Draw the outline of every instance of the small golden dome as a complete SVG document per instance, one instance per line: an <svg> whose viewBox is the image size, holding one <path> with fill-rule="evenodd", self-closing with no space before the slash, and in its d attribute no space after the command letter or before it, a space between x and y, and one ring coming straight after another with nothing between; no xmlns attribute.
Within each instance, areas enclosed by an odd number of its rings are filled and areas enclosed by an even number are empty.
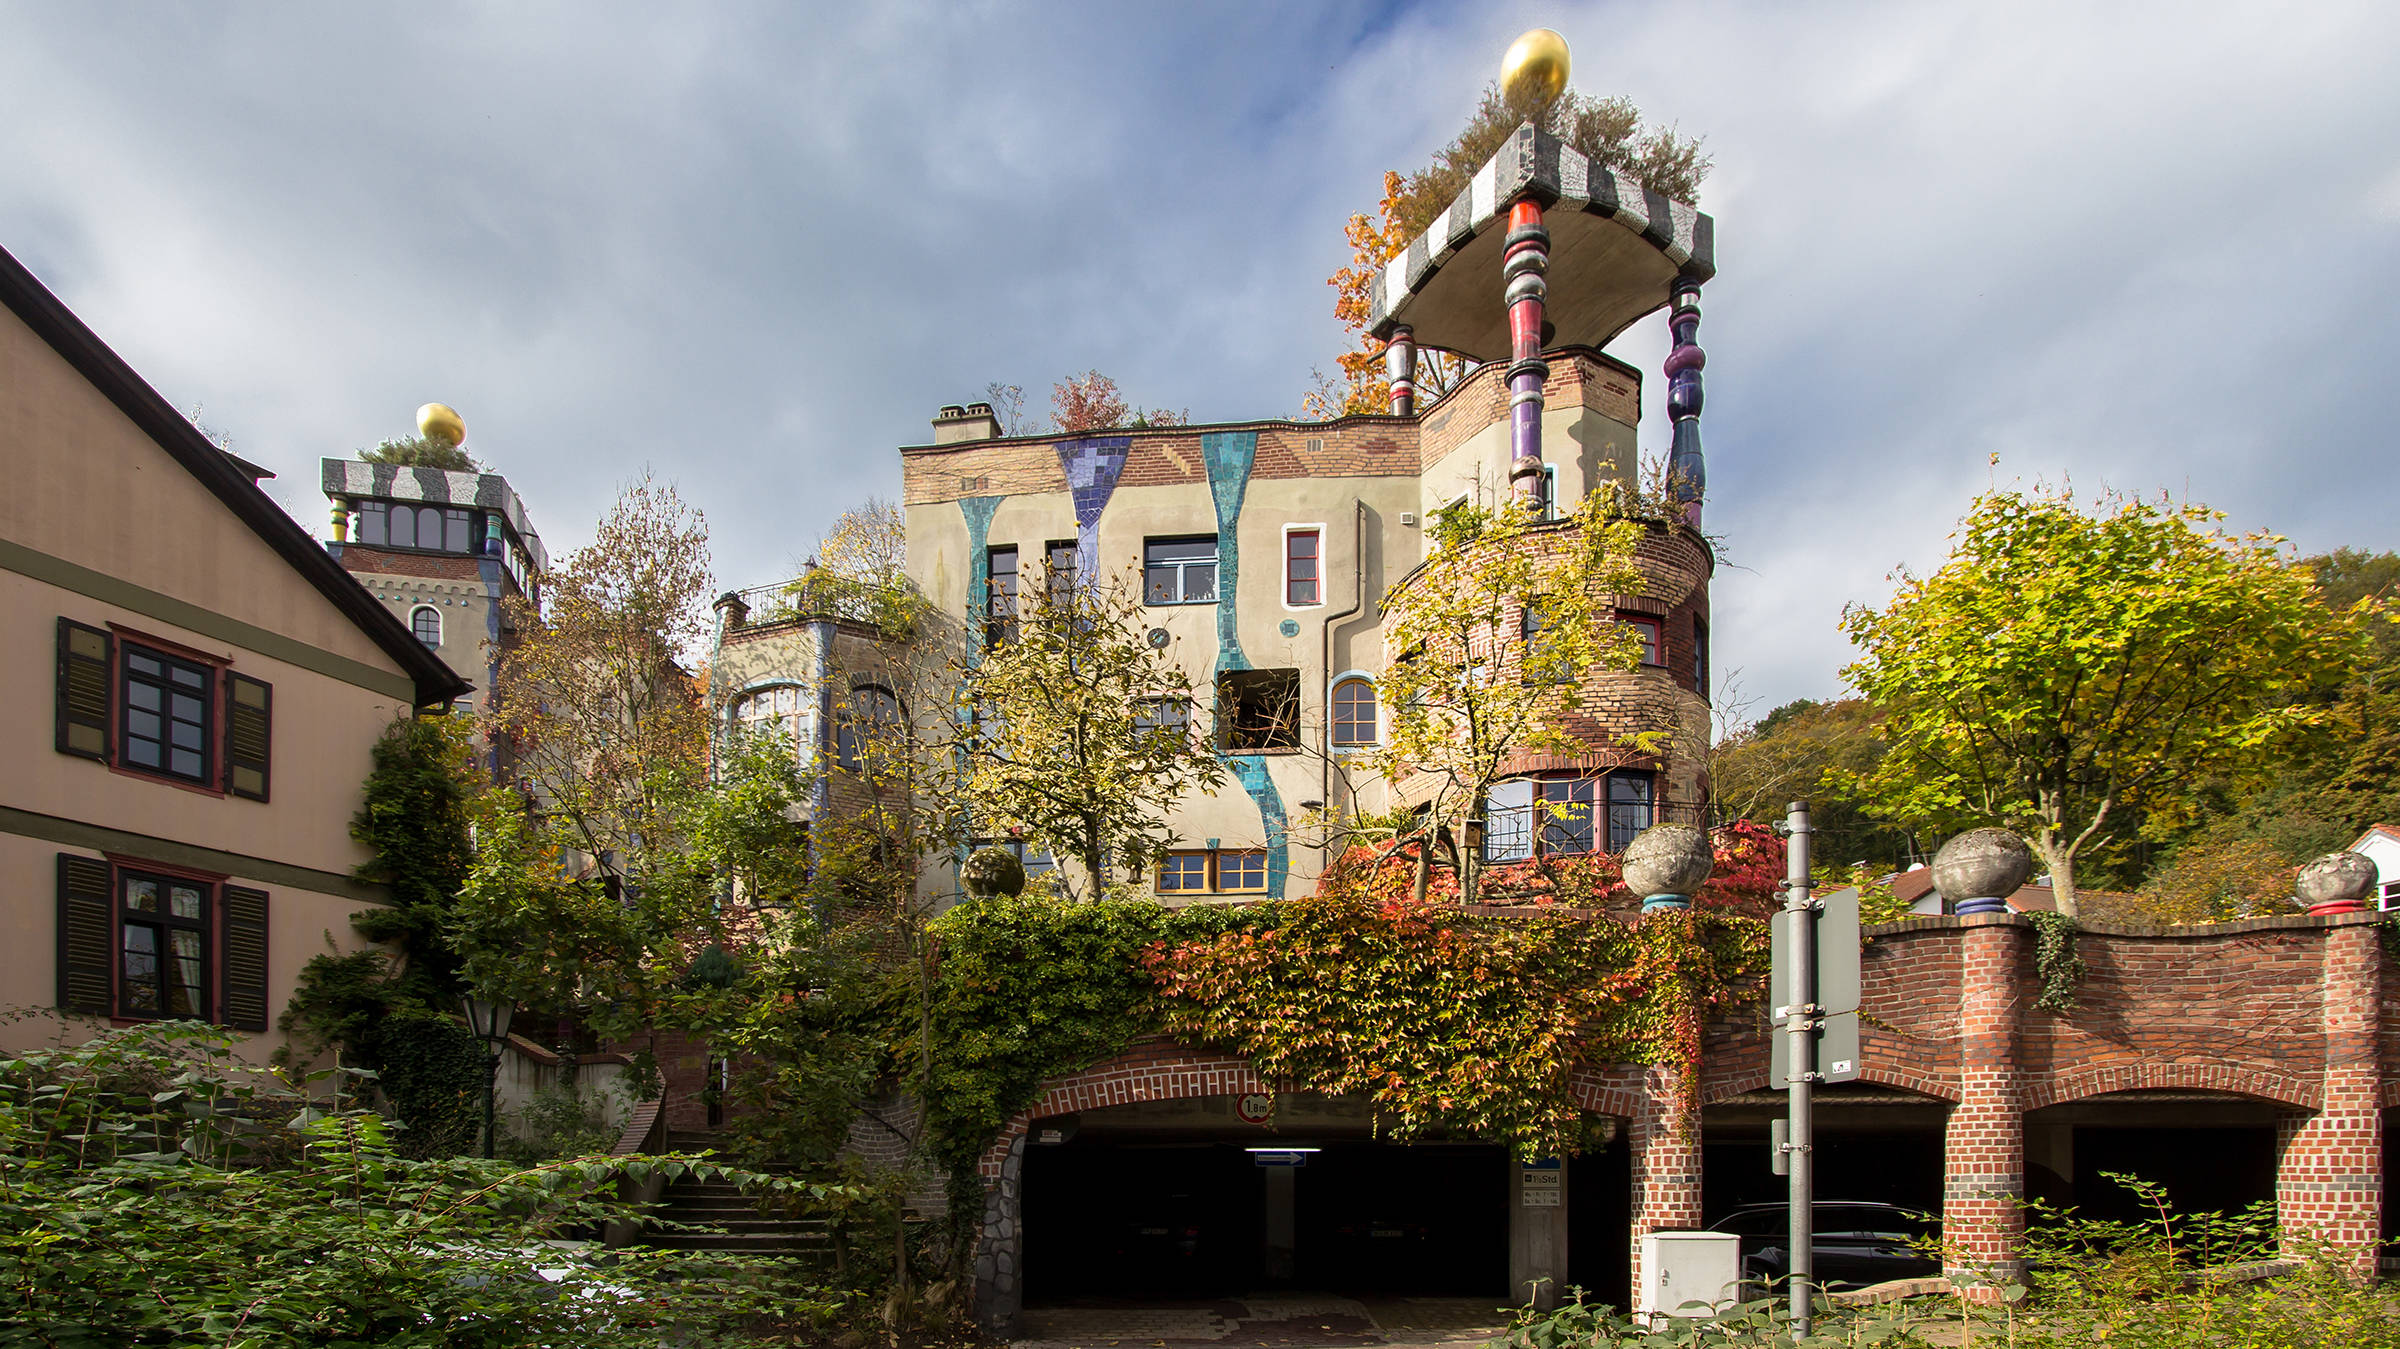
<svg viewBox="0 0 2400 1349"><path fill-rule="evenodd" d="M461 415L446 404L436 402L423 405L417 411L417 421L421 434L427 438L456 446L464 442L465 428Z"/></svg>
<svg viewBox="0 0 2400 1349"><path fill-rule="evenodd" d="M1547 106L1566 89L1570 72L1570 56L1568 44L1561 34L1549 28L1536 28L1521 35L1512 44L1504 57L1501 81L1503 93L1513 106Z"/></svg>

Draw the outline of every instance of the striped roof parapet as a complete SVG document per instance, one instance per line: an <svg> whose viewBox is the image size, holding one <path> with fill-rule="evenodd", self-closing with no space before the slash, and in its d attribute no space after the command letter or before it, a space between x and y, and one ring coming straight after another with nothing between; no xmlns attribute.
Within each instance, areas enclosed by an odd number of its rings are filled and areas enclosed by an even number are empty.
<svg viewBox="0 0 2400 1349"><path fill-rule="evenodd" d="M1547 278L1547 315L1554 332L1544 346L1581 345L1599 348L1635 321L1669 303L1669 285L1680 276L1704 282L1715 274L1713 219L1589 158L1529 122L1521 125L1428 229L1379 270L1369 283L1369 332L1383 338L1402 325L1413 329L1416 343L1487 361L1508 358L1510 345L1500 272L1509 205L1527 195L1542 204L1552 240Z"/></svg>
<svg viewBox="0 0 2400 1349"><path fill-rule="evenodd" d="M470 507L501 512L538 570L548 571L548 557L519 497L501 475L447 471L433 468L373 463L359 460L322 458L322 489L328 497L368 498Z"/></svg>

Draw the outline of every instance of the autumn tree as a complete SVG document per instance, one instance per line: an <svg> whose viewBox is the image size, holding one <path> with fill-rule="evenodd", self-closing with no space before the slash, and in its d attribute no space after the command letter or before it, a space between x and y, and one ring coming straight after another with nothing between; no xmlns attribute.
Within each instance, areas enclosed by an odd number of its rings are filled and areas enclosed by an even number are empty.
<svg viewBox="0 0 2400 1349"><path fill-rule="evenodd" d="M872 625L895 640L909 636L931 609L906 572L906 529L903 508L885 498L873 497L843 514L821 540L815 555L780 597L787 612L831 613Z"/></svg>
<svg viewBox="0 0 2400 1349"><path fill-rule="evenodd" d="M1493 511L1472 505L1451 508L1429 532L1432 545L1422 565L1396 585L1382 602L1388 659L1378 697L1389 712L1389 732L1367 762L1418 813L1393 823L1388 852L1416 844L1420 899L1433 852L1448 852L1467 901L1476 896L1479 858L1459 843L1510 759L1525 754L1583 754L1592 747L1567 720L1580 706L1580 684L1593 669L1633 669L1639 660L1640 638L1630 626L1615 621L1608 597L1643 588L1632 557L1647 524L1628 514L1621 486L1609 483L1586 497L1568 528L1540 523L1526 505L1512 501ZM1681 728L1659 727L1660 738Z"/></svg>
<svg viewBox="0 0 2400 1349"><path fill-rule="evenodd" d="M1533 121L1591 160L1629 175L1676 201L1694 202L1711 165L1698 139L1682 138L1672 127L1645 126L1636 106L1623 97L1595 98L1569 90L1547 105L1510 100L1496 83L1487 86L1468 124L1423 167L1409 176L1387 171L1376 215L1354 214L1345 226L1353 260L1327 280L1336 292L1335 313L1357 342L1338 358L1338 373L1317 375L1317 387L1304 396L1303 417L1313 419L1387 412L1391 392L1383 374L1383 343L1367 333L1372 276L1453 203L1475 173L1525 121ZM1416 374L1420 405L1441 398L1475 367L1452 353L1421 350Z"/></svg>
<svg viewBox="0 0 2400 1349"><path fill-rule="evenodd" d="M1192 734L1192 680L1169 653L1144 641L1140 611L1121 584L1093 581L1028 588L1018 601L1027 611L1006 640L957 667L960 704L969 714L952 746L963 766L963 796L981 828L1016 830L1029 845L1080 865L1085 896L1098 898L1120 866L1138 873L1176 841L1164 818L1172 802L1193 791L1213 794L1227 774L1213 747Z"/></svg>
<svg viewBox="0 0 2400 1349"><path fill-rule="evenodd" d="M359 458L365 462L473 473L484 470L462 447L448 441L420 435L386 440L373 447L360 451Z"/></svg>
<svg viewBox="0 0 2400 1349"><path fill-rule="evenodd" d="M669 487L646 478L624 491L592 539L545 577L543 605L512 598L506 616L518 639L505 653L485 714L491 733L512 746L519 782L484 802L478 818L478 860L460 901L460 928L471 980L506 989L536 1005L600 1007L633 1024L717 924L711 860L694 847L695 812L710 802L709 719L699 682L685 664L707 633L712 588L705 521Z"/></svg>
<svg viewBox="0 0 2400 1349"><path fill-rule="evenodd" d="M2110 496L2080 502L2068 490L1992 491L1979 497L1954 534L1951 558L1930 578L1900 572L1898 592L1884 609L1850 606L1842 623L1862 657L1844 673L1881 716L1889 754L1860 784L1868 803L1894 819L1938 829L1992 822L2024 833L2046 864L2061 913L2076 914L2077 859L2113 836L2131 836L2209 775L2237 767L2327 715L2304 700L2326 671L2340 668L2365 650L2365 611L2329 613L2309 569L2285 557L2278 536L2224 533L2221 514L2199 506Z"/></svg>

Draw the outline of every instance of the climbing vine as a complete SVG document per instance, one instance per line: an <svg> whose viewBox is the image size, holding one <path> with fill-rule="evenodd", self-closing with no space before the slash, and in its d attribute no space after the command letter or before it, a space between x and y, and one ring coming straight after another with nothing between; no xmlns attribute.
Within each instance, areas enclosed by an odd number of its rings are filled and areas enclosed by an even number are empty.
<svg viewBox="0 0 2400 1349"><path fill-rule="evenodd" d="M1525 1156L1581 1151L1585 1121L1569 1087L1576 1067L1615 1063L1674 1064L1695 1075L1705 1013L1764 969L1764 926L1753 919L1708 912L1658 913L1636 923L1561 911L1499 918L1468 915L1451 906L1376 899L1332 887L1284 905L1273 925L1197 941L1156 943L1143 956L1164 997L1165 1026L1176 1038L1244 1055L1268 1078L1293 1090L1367 1096L1389 1136L1404 1142L1439 1131L1506 1142Z"/></svg>
<svg viewBox="0 0 2400 1349"><path fill-rule="evenodd" d="M2074 919L2057 913L2037 911L2025 914L2033 923L2037 939L2035 958L2039 991L2034 1004L2040 1009L2063 1015L2074 1007L2078 987L2087 969L2077 949L2078 924Z"/></svg>

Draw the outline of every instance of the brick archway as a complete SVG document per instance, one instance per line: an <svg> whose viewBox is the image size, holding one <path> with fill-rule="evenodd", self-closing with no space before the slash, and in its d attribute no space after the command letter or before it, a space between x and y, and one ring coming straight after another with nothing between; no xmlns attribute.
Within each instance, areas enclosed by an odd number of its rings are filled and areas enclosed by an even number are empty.
<svg viewBox="0 0 2400 1349"><path fill-rule="evenodd" d="M988 1183L998 1180L1011 1149L1026 1135L1035 1119L1133 1103L1273 1091L1246 1060L1163 1041L1153 1041L1136 1045L1116 1057L1051 1081L1032 1105L1012 1119L979 1160L979 1173Z"/></svg>
<svg viewBox="0 0 2400 1349"><path fill-rule="evenodd" d="M2161 1089L2207 1090L2245 1096L2314 1112L2322 1107L2323 1095L2320 1083L2259 1068L2228 1064L2201 1064L2153 1061L2084 1066L2026 1082L2021 1107L2028 1111L2123 1091Z"/></svg>

